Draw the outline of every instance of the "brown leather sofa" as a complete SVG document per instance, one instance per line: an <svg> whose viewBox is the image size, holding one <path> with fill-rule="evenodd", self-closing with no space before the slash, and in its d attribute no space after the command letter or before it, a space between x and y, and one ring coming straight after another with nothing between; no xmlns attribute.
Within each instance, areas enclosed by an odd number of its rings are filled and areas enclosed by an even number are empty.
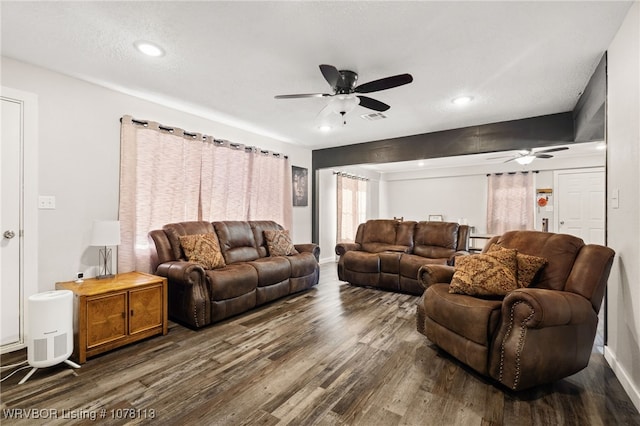
<svg viewBox="0 0 640 426"><path fill-rule="evenodd" d="M511 231L488 241L483 253L494 243L504 248L517 249L518 253L545 258L548 262L537 274L530 286L509 292L504 298L479 297L449 293L454 267L427 264L420 269L419 276L426 289L418 303L417 316L417 327L429 340L478 372L495 380L513 390L520 390L555 381L575 373L587 366L595 337L600 307L615 253L609 248L598 245L585 245L582 240L574 236L533 231Z"/></svg>
<svg viewBox="0 0 640 426"><path fill-rule="evenodd" d="M152 250L152 267L156 274L168 278L168 310L171 318L184 324L198 328L246 311L287 295L308 289L317 284L319 277L318 259L320 250L316 244L295 244L298 254L286 256L269 256L264 230L283 230L280 225L272 221L240 221L204 222L198 221L177 223L165 225L162 230L154 230L149 233L150 246ZM219 269L204 269L200 264L187 261L179 240L179 236L216 233L226 266Z"/></svg>
<svg viewBox="0 0 640 426"><path fill-rule="evenodd" d="M360 224L357 230L355 243L338 243L334 251L340 256L338 264L338 278L358 286L365 286L420 295L425 291L417 280L419 268L426 263L451 264L456 255L468 254L469 226L449 222L403 221L384 219L376 219Z"/></svg>

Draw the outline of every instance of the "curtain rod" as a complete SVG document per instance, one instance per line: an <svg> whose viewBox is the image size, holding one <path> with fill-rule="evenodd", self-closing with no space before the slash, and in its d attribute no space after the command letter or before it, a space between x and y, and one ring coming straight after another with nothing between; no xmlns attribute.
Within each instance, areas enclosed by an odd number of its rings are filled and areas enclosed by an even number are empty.
<svg viewBox="0 0 640 426"><path fill-rule="evenodd" d="M538 169L533 171L526 171L510 172L506 172L490 173L486 174L487 177L492 175L499 176L504 174L513 175L518 173L527 174L531 172L532 173L539 173Z"/></svg>
<svg viewBox="0 0 640 426"><path fill-rule="evenodd" d="M344 172L334 171L333 174L335 175L339 175L343 177L346 177L359 180L368 181L369 179L365 177L355 175Z"/></svg>
<svg viewBox="0 0 640 426"><path fill-rule="evenodd" d="M283 156L281 153L273 152L252 146L244 146L245 153L246 152L250 152L259 153L263 155L271 155L277 158L282 158L286 159L290 158L286 155ZM210 137L213 143L217 145L224 145L226 142L230 148L240 150L243 146L243 144L233 143L223 139L218 139L202 134L202 140L204 141ZM149 126L150 121L136 119L129 117L132 123L145 127ZM158 125L159 129L173 134L176 128L159 124ZM182 131L184 135L195 139L198 133L190 132L183 130ZM121 124L124 118L128 116L122 116L119 120Z"/></svg>

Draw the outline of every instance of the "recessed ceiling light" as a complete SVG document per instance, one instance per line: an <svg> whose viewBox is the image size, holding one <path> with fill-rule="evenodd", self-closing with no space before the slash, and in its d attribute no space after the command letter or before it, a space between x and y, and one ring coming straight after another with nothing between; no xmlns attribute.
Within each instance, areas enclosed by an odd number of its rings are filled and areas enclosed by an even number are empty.
<svg viewBox="0 0 640 426"><path fill-rule="evenodd" d="M421 167L425 166L424 165L424 163L425 162L422 161L418 162L418 166Z"/></svg>
<svg viewBox="0 0 640 426"><path fill-rule="evenodd" d="M319 130L323 132L328 132L332 130L332 127L329 125L322 125L318 127Z"/></svg>
<svg viewBox="0 0 640 426"><path fill-rule="evenodd" d="M453 103L457 105L464 105L470 103L473 99L473 97L471 96L460 96L453 99L452 102Z"/></svg>
<svg viewBox="0 0 640 426"><path fill-rule="evenodd" d="M163 56L165 53L163 49L159 46L153 43L146 41L135 41L134 45L138 51L148 56L157 57Z"/></svg>
<svg viewBox="0 0 640 426"><path fill-rule="evenodd" d="M599 150L605 150L606 148L606 143L603 142L596 145L596 149Z"/></svg>

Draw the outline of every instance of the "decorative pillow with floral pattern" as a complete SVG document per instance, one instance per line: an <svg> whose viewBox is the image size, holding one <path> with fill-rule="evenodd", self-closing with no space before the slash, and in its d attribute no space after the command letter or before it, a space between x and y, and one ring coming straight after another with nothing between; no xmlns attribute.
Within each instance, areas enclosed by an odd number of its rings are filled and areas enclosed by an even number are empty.
<svg viewBox="0 0 640 426"><path fill-rule="evenodd" d="M217 235L213 233L197 234L183 236L179 236L180 244L188 260L202 265L206 269L218 269L226 266L224 258L221 252Z"/></svg>
<svg viewBox="0 0 640 426"><path fill-rule="evenodd" d="M265 230L264 235L267 243L269 255L272 256L286 256L298 254L298 253L293 244L287 230Z"/></svg>

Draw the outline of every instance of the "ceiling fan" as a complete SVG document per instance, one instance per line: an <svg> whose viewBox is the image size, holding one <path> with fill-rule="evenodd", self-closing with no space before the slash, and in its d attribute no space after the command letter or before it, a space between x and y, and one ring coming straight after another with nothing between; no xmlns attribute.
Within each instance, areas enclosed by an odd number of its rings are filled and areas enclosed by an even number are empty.
<svg viewBox="0 0 640 426"><path fill-rule="evenodd" d="M331 109L342 116L349 112L358 105L380 112L388 110L390 106L378 100L359 94L375 92L388 89L411 83L414 78L409 74L401 74L372 81L356 86L358 75L356 72L348 70L338 70L335 66L323 64L319 66L322 74L331 88L332 93L319 93L276 95L275 99L284 99L318 97L332 97L331 101L329 105Z"/></svg>
<svg viewBox="0 0 640 426"><path fill-rule="evenodd" d="M534 159L538 158L545 159L553 158L553 156L548 153L561 151L570 149L568 147L560 147L556 148L552 148L538 151L531 149L518 151L515 155L492 157L486 159L491 160L497 159L510 158L504 162L506 163L511 161L515 161L522 165L526 165L531 163Z"/></svg>

